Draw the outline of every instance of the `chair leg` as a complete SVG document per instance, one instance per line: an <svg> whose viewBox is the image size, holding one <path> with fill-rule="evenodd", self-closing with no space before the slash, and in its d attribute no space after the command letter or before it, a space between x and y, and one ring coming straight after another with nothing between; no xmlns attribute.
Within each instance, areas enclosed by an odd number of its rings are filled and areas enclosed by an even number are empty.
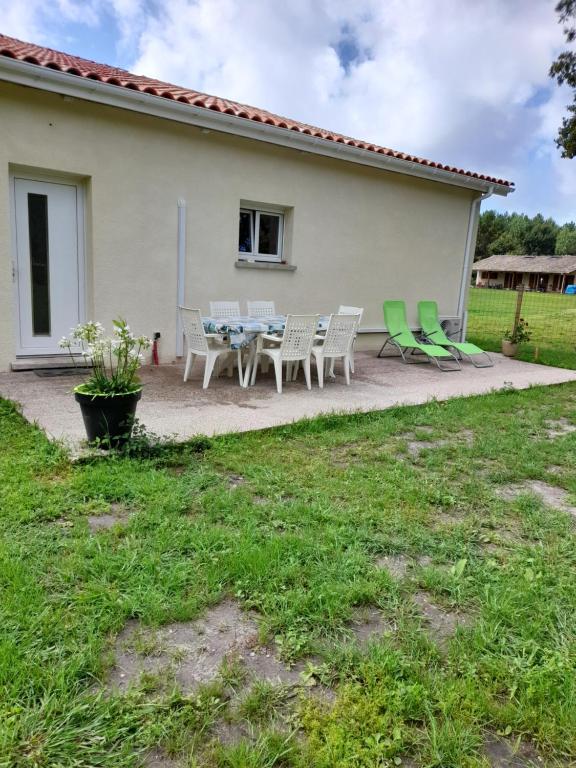
<svg viewBox="0 0 576 768"><path fill-rule="evenodd" d="M293 362L293 370L292 381L296 381L299 373L300 363L299 359Z"/></svg>
<svg viewBox="0 0 576 768"><path fill-rule="evenodd" d="M352 349L349 356L349 363L350 371L353 375L355 373L354 352L353 347Z"/></svg>
<svg viewBox="0 0 576 768"><path fill-rule="evenodd" d="M318 384L320 389L324 389L324 378L325 360L323 356L317 356L316 359L317 374L318 380Z"/></svg>
<svg viewBox="0 0 576 768"><path fill-rule="evenodd" d="M237 362L239 382L240 386L243 386L243 375L242 354L243 350L240 348L238 348L237 353Z"/></svg>
<svg viewBox="0 0 576 768"><path fill-rule="evenodd" d="M256 380L256 376L258 365L260 361L260 357L261 357L259 353L255 353L254 357L250 385L254 385Z"/></svg>
<svg viewBox="0 0 576 768"><path fill-rule="evenodd" d="M343 359L343 363L346 385L350 386L350 376L351 370L353 373L353 366L350 355L346 355Z"/></svg>
<svg viewBox="0 0 576 768"><path fill-rule="evenodd" d="M286 364L286 382L290 382L292 380L293 362L291 361L287 361Z"/></svg>
<svg viewBox="0 0 576 768"><path fill-rule="evenodd" d="M277 391L280 395L282 392L282 360L279 356L274 359L274 363Z"/></svg>
<svg viewBox="0 0 576 768"><path fill-rule="evenodd" d="M209 353L206 358L204 374L203 385L203 389L207 389L209 384L216 360L218 356L213 354Z"/></svg>
<svg viewBox="0 0 576 768"><path fill-rule="evenodd" d="M305 377L307 388L309 390L311 390L311 370L310 355L302 361Z"/></svg>
<svg viewBox="0 0 576 768"><path fill-rule="evenodd" d="M194 354L190 351L188 351L183 380L185 382L187 381L193 364L194 358Z"/></svg>

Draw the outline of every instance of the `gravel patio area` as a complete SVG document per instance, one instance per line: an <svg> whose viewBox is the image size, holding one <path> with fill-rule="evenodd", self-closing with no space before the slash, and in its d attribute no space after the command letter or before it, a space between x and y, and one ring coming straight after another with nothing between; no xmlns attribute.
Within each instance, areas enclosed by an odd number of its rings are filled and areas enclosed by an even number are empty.
<svg viewBox="0 0 576 768"><path fill-rule="evenodd" d="M247 389L239 388L236 373L231 380L225 375L213 379L208 390L201 390L202 365L196 366L188 383L182 381L183 366L173 365L142 369L142 377L145 387L138 409L138 419L154 433L183 440L197 434L210 435L267 428L326 413L380 410L403 404L419 404L433 399L444 400L454 397L486 393L504 387L521 389L534 385L547 385L576 380L576 371L531 364L494 355L494 368L478 369L464 362L461 372L442 373L430 364L404 364L396 356L378 359L375 352L357 352L356 371L349 388L340 374L321 391L314 380L312 392L306 389L302 375L296 382L285 384L283 394L277 395L272 375L259 375L256 385ZM20 403L25 417L40 426L52 437L77 446L85 437L80 411L71 394L72 387L83 379L78 374L50 377L39 376L36 372L11 372L0 374L0 395Z"/></svg>

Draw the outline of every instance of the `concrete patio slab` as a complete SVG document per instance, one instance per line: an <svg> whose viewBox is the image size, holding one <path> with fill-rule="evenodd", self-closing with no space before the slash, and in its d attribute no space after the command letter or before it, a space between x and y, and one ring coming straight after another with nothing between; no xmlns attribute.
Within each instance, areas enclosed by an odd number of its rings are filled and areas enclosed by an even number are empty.
<svg viewBox="0 0 576 768"><path fill-rule="evenodd" d="M187 384L182 381L182 367L178 365L143 369L144 394L138 408L138 419L152 432L182 440L197 434L213 435L221 433L252 430L280 425L321 414L379 410L403 404L422 404L432 399L445 400L453 397L487 393L503 387L522 389L534 385L549 385L576 380L576 371L531 364L494 355L494 368L477 369L466 363L460 372L442 373L430 364L403 364L396 356L378 359L375 352L358 352L356 356L356 373L349 388L340 375L320 390L315 381L312 391L307 391L301 375L298 381L286 384L281 395L277 394L272 377L260 375L255 386L245 389L239 387L236 375L231 380L225 376L213 379L208 390L201 390L202 365L197 366ZM20 403L24 416L44 429L48 435L76 447L85 437L80 411L71 393L73 386L83 380L83 376L40 377L34 372L0 373L0 395Z"/></svg>

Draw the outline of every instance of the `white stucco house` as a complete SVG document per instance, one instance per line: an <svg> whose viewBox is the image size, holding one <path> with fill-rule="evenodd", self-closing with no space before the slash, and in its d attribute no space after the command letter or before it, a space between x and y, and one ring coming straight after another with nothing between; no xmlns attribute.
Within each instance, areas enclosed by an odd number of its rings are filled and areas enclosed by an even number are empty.
<svg viewBox="0 0 576 768"><path fill-rule="evenodd" d="M385 298L405 298L414 323L416 302L425 298L438 301L442 315L463 322L481 199L491 194L508 195L514 188L510 182L419 158L316 128L257 109L176 86L0 35L0 369L8 369L16 360L31 360L59 354L58 339L80 320L97 319L109 326L113 317L124 315L138 333L161 333L161 361L170 362L182 355L183 343L176 310L178 302L207 311L210 299L274 299L279 311L329 313L343 303L365 307L360 345L379 348L383 331L382 303Z"/></svg>

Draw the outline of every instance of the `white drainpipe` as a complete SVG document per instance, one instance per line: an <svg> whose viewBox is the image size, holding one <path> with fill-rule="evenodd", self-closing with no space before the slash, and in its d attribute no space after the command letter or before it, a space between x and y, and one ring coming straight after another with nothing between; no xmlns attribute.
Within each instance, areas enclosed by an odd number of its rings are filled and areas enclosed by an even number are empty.
<svg viewBox="0 0 576 768"><path fill-rule="evenodd" d="M177 306L183 306L185 302L185 263L186 241L186 201L182 199L178 199L178 223L177 246ZM176 357L182 357L184 349L183 336L183 330L179 311L177 308L176 327Z"/></svg>
<svg viewBox="0 0 576 768"><path fill-rule="evenodd" d="M466 337L467 315L465 304L473 260L475 244L474 233L478 219L482 202L494 194L494 188L491 186L487 192L475 198L471 203L465 249L463 270L459 295L457 314L461 321L461 327L460 337L463 341Z"/></svg>

